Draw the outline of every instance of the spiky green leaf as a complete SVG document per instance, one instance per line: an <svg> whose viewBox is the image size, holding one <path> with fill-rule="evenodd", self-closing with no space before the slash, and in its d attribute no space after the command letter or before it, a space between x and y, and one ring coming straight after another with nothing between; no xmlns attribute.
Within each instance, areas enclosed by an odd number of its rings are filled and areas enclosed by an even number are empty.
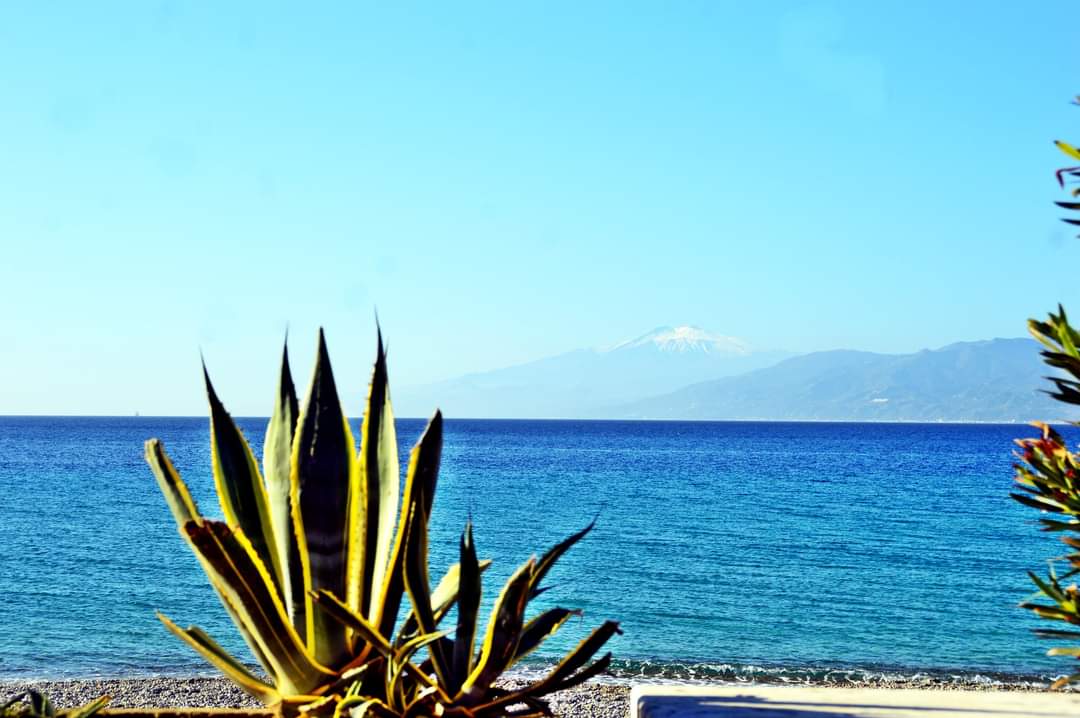
<svg viewBox="0 0 1080 718"><path fill-rule="evenodd" d="M409 517L417 506L422 507L422 516L430 516L438 475L441 456L443 425L441 412L436 411L428 423L423 433L411 452L406 477L404 498L393 551L391 555L390 568L385 577L382 592L382 603L379 613L379 628L384 635L389 635L393 632L404 591L404 575L405 547L409 529Z"/></svg>
<svg viewBox="0 0 1080 718"><path fill-rule="evenodd" d="M277 555L272 523L270 517L265 487L252 450L217 395L204 364L203 369L205 384L210 410L210 438L213 475L222 510L228 525L241 529L251 543L262 562L271 569L271 575L277 587L281 585L281 567Z"/></svg>
<svg viewBox="0 0 1080 718"><path fill-rule="evenodd" d="M349 605L377 622L381 607L381 590L385 582L393 540L399 498L400 470L394 421L390 398L387 366L381 331L377 332L377 351L362 428L357 477L350 508Z"/></svg>
<svg viewBox="0 0 1080 718"><path fill-rule="evenodd" d="M457 629L455 634L451 675L452 679L448 689L449 693L456 694L472 670L475 637L477 632L477 620L482 593L481 572L472 533L472 524L469 520L460 540L459 551L460 580L459 578Z"/></svg>
<svg viewBox="0 0 1080 718"><path fill-rule="evenodd" d="M293 446L290 480L294 527L304 572L306 625L306 643L319 663L334 667L341 665L348 657L346 628L323 612L312 610L310 592L323 588L342 599L346 597L347 534L349 489L355 467L355 450L351 431L342 411L323 334L320 329L316 363L312 383L299 420Z"/></svg>
<svg viewBox="0 0 1080 718"><path fill-rule="evenodd" d="M265 483L270 521L273 528L274 550L280 570L279 579L282 598L294 627L302 637L306 632L303 568L292 517L291 486L290 482L293 440L298 420L299 408L291 373L287 345L283 349L278 388L264 441L263 458L263 475Z"/></svg>

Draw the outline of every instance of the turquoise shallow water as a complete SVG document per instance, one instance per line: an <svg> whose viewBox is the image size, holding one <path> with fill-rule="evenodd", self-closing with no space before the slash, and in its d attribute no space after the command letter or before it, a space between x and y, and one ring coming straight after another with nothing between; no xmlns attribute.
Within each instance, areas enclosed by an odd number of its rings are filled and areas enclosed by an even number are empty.
<svg viewBox="0 0 1080 718"><path fill-rule="evenodd" d="M1012 438L1034 434L1031 427L974 425L497 421L450 421L432 524L432 569L435 579L456 556L458 534L471 514L480 553L496 562L486 577L488 602L517 564L599 516L597 527L552 573L546 601L585 609L584 623L570 623L535 661L546 662L608 616L621 621L626 634L612 641L619 675L723 678L770 677L796 680L832 675L927 674L1003 677L1061 674L1070 662L1043 656L1048 645L1028 633L1038 623L1015 605L1030 593L1025 568L1041 569L1047 557L1061 552L1053 539L1036 531L1033 512L1009 501ZM42 677L206 672L203 662L156 622L155 609L184 625L197 623L232 651L247 655L191 553L182 543L141 455L145 438L161 437L205 514L218 514L209 468L205 418L0 418L0 597L0 677ZM403 454L423 429L419 420L398 420ZM265 419L239 421L252 444L260 450Z"/></svg>

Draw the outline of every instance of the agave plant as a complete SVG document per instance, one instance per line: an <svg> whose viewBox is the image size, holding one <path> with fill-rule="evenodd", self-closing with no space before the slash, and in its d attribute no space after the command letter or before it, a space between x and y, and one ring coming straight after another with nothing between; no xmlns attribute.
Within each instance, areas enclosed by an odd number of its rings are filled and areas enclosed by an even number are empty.
<svg viewBox="0 0 1080 718"><path fill-rule="evenodd" d="M89 718L107 704L111 699L107 696L103 696L91 702L75 708L63 710L57 710L48 697L38 691L32 689L15 696L0 705L0 718Z"/></svg>
<svg viewBox="0 0 1080 718"><path fill-rule="evenodd" d="M544 590L539 584L559 558L592 528L592 524L519 567L500 592L482 636L478 624L482 573L489 563L478 559L470 524L466 524L459 546L460 559L432 590L428 570L428 526L440 462L443 422L437 410L410 455L401 497L399 459L381 332L357 452L350 427L342 411L323 334L320 329L313 379L303 409L299 408L285 348L279 385L265 439L262 466L218 397L203 367L209 403L212 469L224 521L204 519L158 439L146 442L146 457L178 525L266 676L257 676L198 627L181 628L159 613L166 627L247 692L268 705L317 714L388 715L547 715L543 696L585 681L607 669L611 653L589 663L619 627L613 620L601 624L542 679L509 692L494 685L497 678L579 612L559 606L526 618L529 603ZM446 631L440 624L456 605L456 626Z"/></svg>

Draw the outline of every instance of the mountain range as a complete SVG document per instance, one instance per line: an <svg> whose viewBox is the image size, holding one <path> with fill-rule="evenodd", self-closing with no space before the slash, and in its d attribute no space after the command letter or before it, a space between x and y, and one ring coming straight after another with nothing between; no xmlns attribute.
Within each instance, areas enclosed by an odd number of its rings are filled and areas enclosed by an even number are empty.
<svg viewBox="0 0 1080 718"><path fill-rule="evenodd" d="M395 391L394 404L399 416L424 416L438 405L449 418L545 418L854 421L957 421L1006 422L1071 419L1076 415L1038 390L1048 388L1037 344L1031 339L999 339L957 343L938 349L905 354L886 354L848 350L825 351L799 355L777 350L759 351L740 339L713 334L694 326L662 327L609 348L578 350L519 365Z"/></svg>

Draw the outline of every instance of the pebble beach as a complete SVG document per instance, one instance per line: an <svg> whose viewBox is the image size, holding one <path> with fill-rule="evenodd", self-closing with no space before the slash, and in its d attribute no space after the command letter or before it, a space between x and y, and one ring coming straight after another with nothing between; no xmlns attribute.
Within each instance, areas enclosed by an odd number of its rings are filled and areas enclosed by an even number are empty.
<svg viewBox="0 0 1080 718"><path fill-rule="evenodd" d="M203 677L148 677L123 679L94 679L51 681L0 681L0 698L5 700L31 689L43 692L60 708L73 707L90 701L102 695L110 695L109 708L159 708L182 707L217 708L257 708L261 705L226 679ZM558 718L625 718L629 713L629 683L590 683L548 697L552 710ZM964 685L927 678L922 680L855 683L847 682L835 685L904 689L911 688L950 690L1042 691L1046 685L1030 684L973 683Z"/></svg>
<svg viewBox="0 0 1080 718"><path fill-rule="evenodd" d="M31 689L44 693L59 708L75 707L105 694L111 697L108 708L159 708L182 707L217 708L257 708L261 705L226 679L197 677L193 678L155 677L149 678L48 681L0 681L0 700L6 700ZM629 685L592 684L572 688L550 697L550 704L556 716L588 718L625 718L628 714Z"/></svg>

